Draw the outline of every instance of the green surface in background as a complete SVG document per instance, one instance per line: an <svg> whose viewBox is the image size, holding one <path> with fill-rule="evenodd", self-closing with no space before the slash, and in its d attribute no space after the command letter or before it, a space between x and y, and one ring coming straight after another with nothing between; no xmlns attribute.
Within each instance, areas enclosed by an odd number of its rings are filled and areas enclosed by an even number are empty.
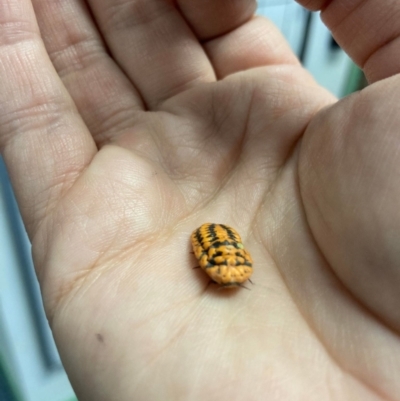
<svg viewBox="0 0 400 401"><path fill-rule="evenodd" d="M366 86L365 76L364 76L363 72L359 67L354 64L352 64L349 70L348 77L345 83L345 84L342 96L346 96L361 89Z"/></svg>
<svg viewBox="0 0 400 401"><path fill-rule="evenodd" d="M0 353L0 401L22 401L24 400L15 383L11 378L12 376L7 369L3 356ZM64 401L78 401L77 397L72 397ZM46 401L51 401L50 399Z"/></svg>
<svg viewBox="0 0 400 401"><path fill-rule="evenodd" d="M18 401L22 400L21 395L17 392L15 383L11 380L11 376L7 370L2 356L0 353L0 401Z"/></svg>

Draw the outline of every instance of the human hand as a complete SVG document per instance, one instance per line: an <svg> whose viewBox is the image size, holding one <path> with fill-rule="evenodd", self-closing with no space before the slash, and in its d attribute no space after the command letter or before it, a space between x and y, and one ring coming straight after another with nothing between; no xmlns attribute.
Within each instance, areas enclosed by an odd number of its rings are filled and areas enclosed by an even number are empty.
<svg viewBox="0 0 400 401"><path fill-rule="evenodd" d="M305 6L315 9L325 7L323 17L347 52L364 67L372 86L338 102L304 71L277 30L267 20L252 17L256 4L251 1L206 0L150 1L90 1L91 13L81 1L33 0L34 12L29 0L6 0L0 3L0 144L32 244L35 263L47 313L65 368L80 400L112 401L245 400L394 400L399 398L400 346L399 200L400 80L398 62L400 6L398 2L302 1ZM192 231L206 221L230 224L239 231L255 262L252 291L205 289L209 279L196 266L188 241Z"/></svg>

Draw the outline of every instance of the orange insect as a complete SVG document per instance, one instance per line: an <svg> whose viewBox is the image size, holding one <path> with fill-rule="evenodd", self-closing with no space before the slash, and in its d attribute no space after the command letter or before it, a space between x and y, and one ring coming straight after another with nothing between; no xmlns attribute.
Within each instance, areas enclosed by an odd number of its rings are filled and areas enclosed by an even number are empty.
<svg viewBox="0 0 400 401"><path fill-rule="evenodd" d="M201 268L208 274L212 281L220 285L224 288L229 288L241 286L243 287L242 283L249 279L253 271L251 255L244 249L242 241L237 231L230 227L222 224L217 224L205 223L193 232L191 236L191 240L194 254L198 261Z"/></svg>

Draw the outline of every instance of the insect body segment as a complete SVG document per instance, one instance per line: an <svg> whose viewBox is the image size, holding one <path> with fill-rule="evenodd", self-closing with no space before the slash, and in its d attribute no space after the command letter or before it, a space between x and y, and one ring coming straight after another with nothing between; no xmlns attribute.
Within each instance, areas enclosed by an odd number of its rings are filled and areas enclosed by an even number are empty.
<svg viewBox="0 0 400 401"><path fill-rule="evenodd" d="M245 250L239 235L233 228L222 224L205 223L192 233L191 239L194 255L198 259L200 267L208 274L213 281L224 287L236 287L240 285L250 278L253 270L252 265L252 259L249 253Z"/></svg>

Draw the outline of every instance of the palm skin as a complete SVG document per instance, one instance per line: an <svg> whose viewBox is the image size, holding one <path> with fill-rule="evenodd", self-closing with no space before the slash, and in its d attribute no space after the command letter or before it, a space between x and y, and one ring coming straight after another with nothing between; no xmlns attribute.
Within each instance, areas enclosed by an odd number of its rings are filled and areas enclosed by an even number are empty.
<svg viewBox="0 0 400 401"><path fill-rule="evenodd" d="M235 29L209 33L223 21L212 21L203 32L190 15L198 1L182 2L179 16L190 20L193 31L204 43L204 49L196 42L190 49L196 48L198 68L185 83L178 82L182 75L139 59L131 70L118 43L118 30L106 30L106 16L95 5L93 13L119 66L106 67L108 88L95 89L79 67L66 75L67 64L60 55L63 38L54 28L63 16L52 12L52 3L37 0L33 3L46 48L73 101L57 118L58 136L39 129L43 143L25 136L23 141L13 138L5 121L13 102L5 103L1 125L2 147L32 242L34 257L45 306L64 365L80 400L176 400L400 400L400 297L399 201L400 197L398 152L400 141L399 76L383 79L386 71L373 69L370 88L338 102L310 78L266 20L249 20L251 7L232 13ZM239 231L255 262L251 290L221 290L207 286L208 278L202 271L191 269L197 264L190 252L189 236L194 229L207 221L231 225ZM245 51L246 29L266 31L275 51L267 55L261 46ZM16 77L8 83L3 72L0 78L9 90L21 87ZM222 0L203 7L228 6ZM235 42L243 54L228 51ZM306 6L319 8L323 2L308 2ZM25 156L16 156L23 143Z"/></svg>

